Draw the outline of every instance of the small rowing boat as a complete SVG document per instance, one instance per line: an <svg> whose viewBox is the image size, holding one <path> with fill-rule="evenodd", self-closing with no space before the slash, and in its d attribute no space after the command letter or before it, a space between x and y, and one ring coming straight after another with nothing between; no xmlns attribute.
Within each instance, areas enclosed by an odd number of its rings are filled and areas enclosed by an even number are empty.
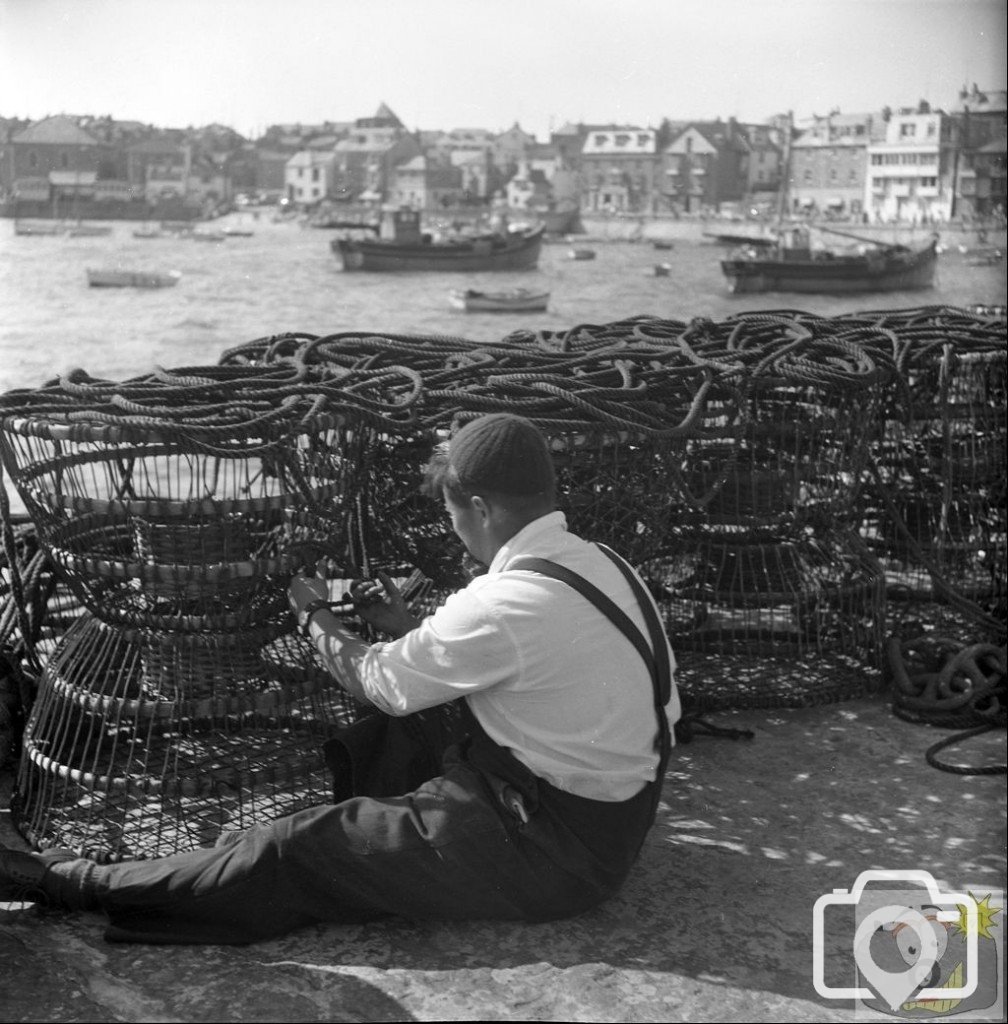
<svg viewBox="0 0 1008 1024"><path fill-rule="evenodd" d="M469 312L526 312L546 310L550 296L550 292L537 292L524 288L516 288L511 290L495 292L485 292L472 289L451 291L450 296L450 303L453 308Z"/></svg>
<svg viewBox="0 0 1008 1024"><path fill-rule="evenodd" d="M182 274L178 271L171 271L166 273L145 271L131 271L115 269L94 269L88 268L86 272L89 286L94 287L110 287L157 288L176 286Z"/></svg>
<svg viewBox="0 0 1008 1024"><path fill-rule="evenodd" d="M572 248L569 252L569 258L576 261L584 261L593 260L597 257L595 250L584 248Z"/></svg>

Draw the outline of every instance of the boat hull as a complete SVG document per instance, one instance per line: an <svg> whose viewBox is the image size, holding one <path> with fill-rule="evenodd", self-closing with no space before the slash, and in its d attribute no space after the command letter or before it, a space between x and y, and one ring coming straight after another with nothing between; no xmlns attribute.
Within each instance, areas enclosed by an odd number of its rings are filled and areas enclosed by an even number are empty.
<svg viewBox="0 0 1008 1024"><path fill-rule="evenodd" d="M533 231L504 240L499 244L478 240L449 244L436 243L417 245L377 240L335 239L331 242L332 251L341 258L344 271L395 272L478 272L502 270L528 270L537 267L544 229L540 227Z"/></svg>
<svg viewBox="0 0 1008 1024"><path fill-rule="evenodd" d="M88 269L87 274L89 287L142 288L147 289L169 287L176 285L182 275L178 272L162 273L139 271L127 271L111 270L105 271Z"/></svg>
<svg viewBox="0 0 1008 1024"><path fill-rule="evenodd" d="M721 265L732 294L748 294L768 292L788 292L812 294L851 294L925 289L933 286L937 260L936 248L933 243L919 252L888 254L879 259L866 256L794 260L753 257L740 257L722 260Z"/></svg>
<svg viewBox="0 0 1008 1024"><path fill-rule="evenodd" d="M450 297L451 307L468 312L490 312L511 313L544 311L548 307L549 293L486 293L469 291L467 292L453 292Z"/></svg>

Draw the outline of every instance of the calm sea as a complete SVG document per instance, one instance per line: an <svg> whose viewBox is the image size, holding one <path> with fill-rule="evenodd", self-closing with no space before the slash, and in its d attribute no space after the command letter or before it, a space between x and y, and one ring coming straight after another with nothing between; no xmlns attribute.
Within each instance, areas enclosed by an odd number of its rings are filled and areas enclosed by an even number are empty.
<svg viewBox="0 0 1008 1024"><path fill-rule="evenodd" d="M840 298L778 294L731 297L718 265L723 248L704 240L677 240L672 251L656 251L649 242L588 242L597 253L595 261L571 261L568 244L545 244L537 271L487 274L345 274L329 246L332 232L243 214L222 222L253 230L253 237L229 237L219 244L172 238L145 240L132 237L139 224L117 221L109 237L15 236L11 220L0 220L0 392L16 387L34 387L71 368L82 367L95 377L118 379L145 373L155 366L174 367L214 364L224 349L263 336L292 330L320 334L348 331L459 335L479 341L495 341L517 327L559 329L582 323L600 324L641 313L684 320L703 315L717 320L747 310L789 308L830 315L856 310L942 304L1005 303L1006 266L974 267L953 248L941 257L936 288L926 291ZM549 311L522 315L468 314L450 309L447 296L452 288L500 288L526 286L551 291ZM173 288L154 290L88 288L87 267L181 271L181 281ZM669 277L655 277L652 270L659 261L672 265Z"/></svg>

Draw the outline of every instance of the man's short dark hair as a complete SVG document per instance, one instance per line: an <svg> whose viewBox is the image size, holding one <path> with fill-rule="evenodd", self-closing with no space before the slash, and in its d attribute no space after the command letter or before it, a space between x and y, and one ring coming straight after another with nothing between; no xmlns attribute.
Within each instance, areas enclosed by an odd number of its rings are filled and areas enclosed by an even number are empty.
<svg viewBox="0 0 1008 1024"><path fill-rule="evenodd" d="M548 443L539 429L529 420L510 414L491 414L471 421L457 431L451 439L438 446L425 469L424 492L436 498L445 493L457 504L464 504L476 494L516 512L554 506L556 498L556 478Z"/></svg>

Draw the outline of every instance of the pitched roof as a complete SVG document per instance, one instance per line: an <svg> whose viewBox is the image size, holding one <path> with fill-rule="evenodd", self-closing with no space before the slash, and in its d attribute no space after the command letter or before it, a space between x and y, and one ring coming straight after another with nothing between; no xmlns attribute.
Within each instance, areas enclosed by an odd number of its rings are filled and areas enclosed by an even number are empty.
<svg viewBox="0 0 1008 1024"><path fill-rule="evenodd" d="M98 142L93 136L78 126L75 119L65 115L55 115L35 122L12 137L11 141L18 143L98 146Z"/></svg>

